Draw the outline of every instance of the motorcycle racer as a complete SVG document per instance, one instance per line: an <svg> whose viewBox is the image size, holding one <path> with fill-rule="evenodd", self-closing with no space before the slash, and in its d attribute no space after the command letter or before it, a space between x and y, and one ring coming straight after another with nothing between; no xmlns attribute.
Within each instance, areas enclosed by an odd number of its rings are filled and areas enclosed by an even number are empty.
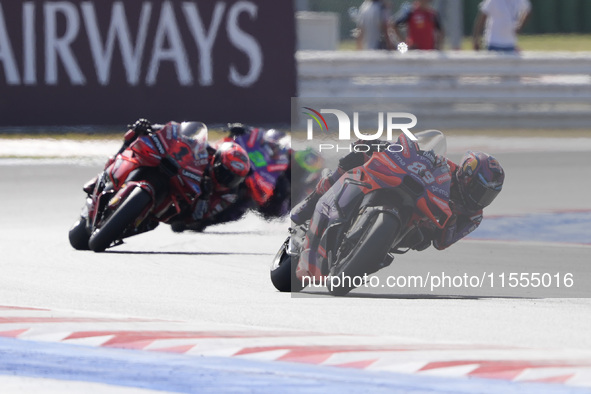
<svg viewBox="0 0 591 394"><path fill-rule="evenodd" d="M253 170L244 183L243 210L252 209L257 211L266 219L272 219L285 216L289 211L291 203L296 203L302 200L315 186L320 176L324 161L322 157L315 151L309 148L301 151L294 151L291 147L290 137L283 132L273 129L267 130L238 123L227 124L230 137L243 146L251 158Z"/></svg>
<svg viewBox="0 0 591 394"><path fill-rule="evenodd" d="M241 123L228 123L229 139L234 140L243 146L249 153L254 169L247 178L245 182L245 200L249 200L249 207L258 211L266 218L270 219L283 216L287 213L288 207L282 211L281 207L286 200L289 202L290 192L290 164L291 150L289 136L279 130L271 129L267 130L260 128L248 126Z"/></svg>
<svg viewBox="0 0 591 394"><path fill-rule="evenodd" d="M228 141L216 148L208 143L206 157L198 156L196 152L175 152L175 158L194 162L196 168L206 164L205 171L201 181L201 193L192 213L183 220L172 223L173 231L182 231L188 228L195 227L202 231L205 225L200 223L211 221L214 216L218 215L236 199L236 194L239 186L245 179L250 171L250 164L247 154L238 144ZM152 123L146 119L142 118L128 126L122 146L117 154L126 150L137 138L164 130L166 125ZM198 132L207 126L198 122L193 122L197 126L186 128L180 127L176 137L183 140L196 149L198 143L196 139ZM90 193L94 188L97 177L84 185L84 191ZM109 166L117 155L113 155L108 161L105 168Z"/></svg>
<svg viewBox="0 0 591 394"><path fill-rule="evenodd" d="M231 194L223 194L222 209L214 215L208 215L196 225L182 227L176 226L174 231L182 231L186 229L201 232L205 227L238 220L250 209L259 212L266 220L284 216L289 210L290 184L289 160L291 152L288 135L280 131L272 129L268 130L249 126L239 123L232 123L227 126L228 136L215 144L218 148L228 143L241 146L246 153L250 162L251 168L243 182L233 189ZM211 206L215 210L219 206L215 201Z"/></svg>
<svg viewBox="0 0 591 394"><path fill-rule="evenodd" d="M418 251L422 251L432 245L439 250L445 249L475 230L481 223L483 216L483 209L491 203L501 191L505 176L504 170L495 158L485 153L468 151L458 165L443 157L439 156L433 158L435 166L447 166L451 181L449 205L453 215L442 230L426 223L416 234L410 234L406 246ZM322 177L313 192L292 210L291 218L295 225L300 225L311 219L309 227L314 234L322 234L328 220L325 207L317 206L319 200L344 173L367 162L375 151L365 153L353 151L339 160L338 168L333 172ZM318 237L310 236L306 239L297 269L297 276L300 278L307 275L318 276L317 267L308 262L316 261L316 255L325 253L319 245ZM415 148L419 150L418 144L401 135L399 139L401 145L415 144ZM379 146L390 145L386 142L377 141ZM362 142L357 140L353 146Z"/></svg>

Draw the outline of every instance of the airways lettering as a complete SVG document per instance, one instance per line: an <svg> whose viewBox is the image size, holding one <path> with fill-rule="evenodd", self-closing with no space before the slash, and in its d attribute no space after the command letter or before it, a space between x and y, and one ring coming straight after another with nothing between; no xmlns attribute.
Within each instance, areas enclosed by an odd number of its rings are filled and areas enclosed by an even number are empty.
<svg viewBox="0 0 591 394"><path fill-rule="evenodd" d="M249 87L257 83L262 73L264 62L261 46L255 37L240 26L240 20L246 20L257 23L258 6L249 0L232 3L216 1L212 13L203 11L196 2L164 1L159 9L149 1L142 2L140 7L126 5L124 1L111 2L110 16L106 24L97 14L98 1L83 1L79 3L64 1L37 2L29 1L22 3L20 16L10 15L10 19L22 21L20 29L7 29L5 8L0 1L0 72L8 85L39 85L37 67L42 66L43 83L47 85L59 85L62 69L70 84L85 86L95 73L99 85L109 85L114 68L121 66L113 62L116 49L120 52L127 83L133 87L142 83L149 86L157 84L164 70L161 66L166 63L172 64L177 81L182 86L211 86L216 83L214 70L224 69L223 65L217 64L213 54L216 46L231 45L248 59L248 68L230 63L225 65L228 72L224 77L234 86ZM91 57L94 70L83 69L80 60L87 56ZM36 59L38 45L43 45L43 59ZM222 42L220 33L224 26L229 43ZM199 59L190 58L192 45L196 48ZM22 42L22 57L14 46L14 42ZM22 58L23 62L22 70L16 60ZM184 29L190 31L189 35L182 34ZM22 39L17 40L16 34L22 34ZM132 31L130 24L139 26Z"/></svg>

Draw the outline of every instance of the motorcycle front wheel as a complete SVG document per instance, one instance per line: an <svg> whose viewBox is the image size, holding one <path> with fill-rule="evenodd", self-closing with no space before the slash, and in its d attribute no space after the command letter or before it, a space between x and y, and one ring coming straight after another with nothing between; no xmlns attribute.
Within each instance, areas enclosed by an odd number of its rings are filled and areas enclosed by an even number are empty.
<svg viewBox="0 0 591 394"><path fill-rule="evenodd" d="M296 275L297 262L292 262L292 256L287 253L287 249L289 241L289 237L276 255L271 266L270 273L271 280L276 289L282 292L300 292L303 288L301 282Z"/></svg>
<svg viewBox="0 0 591 394"><path fill-rule="evenodd" d="M102 252L110 246L112 242L118 240L126 228L144 212L144 211L152 201L152 199L148 192L137 186L129 196L106 221L100 228L94 231L90 237L89 244L90 249L96 252Z"/></svg>
<svg viewBox="0 0 591 394"><path fill-rule="evenodd" d="M330 294L337 296L342 296L348 294L351 290L355 288L352 284L354 277L362 276L367 273L368 263L382 262L389 251L400 230L400 223L398 219L392 215L383 212L378 214L372 224L367 227L367 229L353 248L344 257L340 258L331 270L331 276L343 278L352 278L348 281L343 280L341 281L330 282L337 284L328 288Z"/></svg>
<svg viewBox="0 0 591 394"><path fill-rule="evenodd" d="M69 231L69 240L72 247L77 250L90 250L89 243L90 235L87 229L87 219L82 216L74 223Z"/></svg>

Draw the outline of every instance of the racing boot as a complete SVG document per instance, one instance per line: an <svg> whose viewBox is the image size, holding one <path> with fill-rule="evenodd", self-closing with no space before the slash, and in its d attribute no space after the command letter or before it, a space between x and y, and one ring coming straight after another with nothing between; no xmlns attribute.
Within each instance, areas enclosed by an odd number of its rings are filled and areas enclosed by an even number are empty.
<svg viewBox="0 0 591 394"><path fill-rule="evenodd" d="M317 203L321 196L315 189L311 194L310 194L302 201L293 208L291 212L291 219L293 223L297 225L301 225L311 218L314 212Z"/></svg>
<svg viewBox="0 0 591 394"><path fill-rule="evenodd" d="M324 175L318 182L314 191L292 209L291 216L292 222L297 225L302 225L308 220L310 220L314 212L316 205L321 197L326 193L345 171L340 167L333 173Z"/></svg>

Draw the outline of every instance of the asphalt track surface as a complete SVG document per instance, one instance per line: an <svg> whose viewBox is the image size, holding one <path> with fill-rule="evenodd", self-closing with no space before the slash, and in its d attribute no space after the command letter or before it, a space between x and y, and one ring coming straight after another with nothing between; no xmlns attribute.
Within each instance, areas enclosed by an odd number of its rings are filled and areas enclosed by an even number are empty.
<svg viewBox="0 0 591 394"><path fill-rule="evenodd" d="M100 254L72 250L67 239L67 232L85 199L80 186L100 170L100 166L60 163L37 165L33 162L27 165L0 165L0 304L179 321L222 327L382 336L436 343L457 343L589 351L591 347L591 300L584 298L473 297L463 294L436 296L427 292L376 294L355 290L346 298L327 297L325 290L313 290L313 297L294 297L276 292L269 280L268 269L274 255L286 236L287 222L265 222L252 215L240 222L208 228L204 233L175 234L166 226L130 239L125 244ZM510 153L497 155L508 175L503 193L487 211L489 215L509 215L569 210L591 210L591 185L588 174L589 152L539 153ZM558 263L566 260L578 266L587 266L591 260L591 246L579 244L466 240L443 252L430 251L408 254L400 258L406 265L428 260L464 267L504 267L508 270L525 260L542 270L555 271ZM387 270L395 270L396 262Z"/></svg>

